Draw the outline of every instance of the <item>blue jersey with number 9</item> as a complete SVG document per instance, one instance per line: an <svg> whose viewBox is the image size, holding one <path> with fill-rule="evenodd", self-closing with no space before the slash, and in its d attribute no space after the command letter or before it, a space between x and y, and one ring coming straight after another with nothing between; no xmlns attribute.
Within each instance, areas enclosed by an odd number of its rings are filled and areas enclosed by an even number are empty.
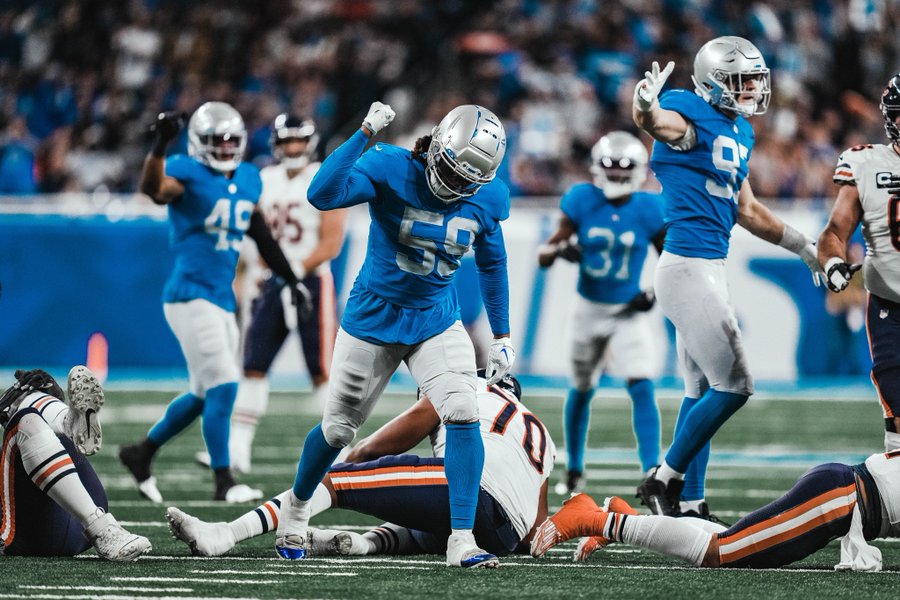
<svg viewBox="0 0 900 600"><path fill-rule="evenodd" d="M681 256L708 258L723 258L727 256L731 231L737 220L739 190L748 173L748 163L754 142L754 132L748 121L739 115L735 120L713 107L692 91L673 90L661 95L660 108L677 112L693 124L697 135L697 143L692 149L680 151L658 141L654 143L650 165L663 187L667 228L665 250Z"/></svg>
<svg viewBox="0 0 900 600"><path fill-rule="evenodd" d="M342 319L342 327L353 336L374 343L416 344L444 331L461 317L453 280L463 255L474 248L485 307L494 333L508 333L508 288L506 270L506 254L500 222L509 216L509 190L503 182L496 179L481 187L474 196L448 204L433 195L427 186L424 165L408 150L380 142L360 156L368 138L358 131L323 162L311 185L309 195L312 205L325 209L368 202L371 219L366 257L351 291Z"/></svg>
<svg viewBox="0 0 900 600"><path fill-rule="evenodd" d="M166 160L166 175L180 181L185 189L184 194L168 206L170 226L170 245L175 255L175 266L163 289L163 302L168 303L185 302L196 299L205 299L231 312L237 308L232 285L243 235L249 226L250 218L261 192L262 186L258 169L251 164L241 163L230 178L186 155L173 155Z"/></svg>
<svg viewBox="0 0 900 600"><path fill-rule="evenodd" d="M636 192L626 201L617 204L608 200L601 189L591 184L575 184L561 199L561 210L576 226L579 245L582 249L577 292L589 301L612 304L626 303L640 292L640 278L649 247L664 230L663 203L660 193Z"/></svg>

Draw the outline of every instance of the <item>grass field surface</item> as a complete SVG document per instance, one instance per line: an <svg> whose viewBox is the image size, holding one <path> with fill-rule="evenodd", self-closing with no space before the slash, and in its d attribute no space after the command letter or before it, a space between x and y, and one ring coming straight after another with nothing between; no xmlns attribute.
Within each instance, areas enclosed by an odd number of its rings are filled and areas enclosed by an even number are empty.
<svg viewBox="0 0 900 600"><path fill-rule="evenodd" d="M173 393L109 391L103 413L104 447L91 461L106 486L112 513L129 529L151 538L154 553L131 565L102 562L90 551L75 559L0 558L0 598L343 598L372 599L417 598L766 598L896 598L900 584L900 543L876 542L884 554L884 573L834 573L840 550L837 542L802 562L780 570L750 571L709 570L687 567L676 561L622 545L612 546L579 565L572 561L574 542L561 545L540 561L525 557L504 558L500 570L462 571L445 567L441 556L335 558L288 562L275 558L272 533L244 543L224 557L211 559L192 558L187 547L171 538L164 517L165 506L174 505L205 520L230 520L251 507L212 503L212 477L193 463L194 452L203 449L199 426L195 425L159 452L154 468L165 503L157 506L140 498L129 475L115 458L117 445L141 438L160 415ZM874 396L866 401L832 400L751 400L717 435L713 449L707 496L713 511L729 523L782 494L807 468L827 461L858 462L882 447L881 414ZM629 401L604 398L602 389L594 399L587 460L588 491L599 500L615 493L631 500L640 476L631 430ZM310 395L276 393L258 432L253 473L241 479L273 496L291 485L302 440L318 415ZM531 396L526 389L524 401L544 421L561 451L551 481L555 483L564 473L564 447L561 421L563 392ZM315 518L312 525L362 530L378 521L350 512L333 509ZM413 402L413 394L390 394L383 398L362 434L370 432ZM663 416L663 449L669 443L679 400L660 399ZM564 499L551 493L551 509L555 511Z"/></svg>

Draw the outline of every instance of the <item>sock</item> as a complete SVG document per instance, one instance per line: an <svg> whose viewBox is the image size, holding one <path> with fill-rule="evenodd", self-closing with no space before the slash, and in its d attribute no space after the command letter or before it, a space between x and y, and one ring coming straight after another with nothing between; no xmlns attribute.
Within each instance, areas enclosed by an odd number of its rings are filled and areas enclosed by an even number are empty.
<svg viewBox="0 0 900 600"><path fill-rule="evenodd" d="M716 534L726 531L728 527L719 523L718 523L704 519L691 517L685 517L683 516L678 519L688 523L699 529L706 531L707 533Z"/></svg>
<svg viewBox="0 0 900 600"><path fill-rule="evenodd" d="M568 470L584 473L584 455L590 419L590 405L594 391L592 387L584 391L579 391L575 389L570 389L564 409L564 422L566 449L568 456Z"/></svg>
<svg viewBox="0 0 900 600"><path fill-rule="evenodd" d="M282 505L276 529L276 538L294 534L295 535L305 534L308 530L309 521L311 516L310 511L311 500L300 500L291 489Z"/></svg>
<svg viewBox="0 0 900 600"><path fill-rule="evenodd" d="M613 538L618 541L684 560L696 566L700 566L713 535L689 522L695 519L678 519L664 516L648 515L616 515L619 524L611 530L617 533Z"/></svg>
<svg viewBox="0 0 900 600"><path fill-rule="evenodd" d="M293 487L293 493L299 500L309 500L322 480L341 449L330 446L325 439L320 423L310 431L305 440L301 454Z"/></svg>
<svg viewBox="0 0 900 600"><path fill-rule="evenodd" d="M480 487L480 482L484 461L484 449L478 422L471 423L446 423L446 442L444 464L445 474L448 482L451 524L453 530L470 530L474 527L475 515Z"/></svg>
<svg viewBox="0 0 900 600"><path fill-rule="evenodd" d="M672 479L683 479L684 474L675 470L665 461L664 461L657 470L654 477L666 485Z"/></svg>
<svg viewBox="0 0 900 600"><path fill-rule="evenodd" d="M701 497L701 499L683 500L680 503L680 509L682 513L693 511L699 513L700 511L700 507L706 499Z"/></svg>
<svg viewBox="0 0 900 600"><path fill-rule="evenodd" d="M158 447L163 445L187 427L202 413L204 404L203 399L190 393L185 393L170 402L163 417L152 427L148 433L147 438Z"/></svg>
<svg viewBox="0 0 900 600"><path fill-rule="evenodd" d="M896 433L888 431L885 431L884 441L885 445L885 451L888 452L895 450L900 449L900 433Z"/></svg>
<svg viewBox="0 0 900 600"><path fill-rule="evenodd" d="M648 379L630 380L627 386L633 405L632 417L634 434L637 444L638 454L642 469L645 472L659 463L660 444L661 434L659 411L655 399L653 382Z"/></svg>
<svg viewBox="0 0 900 600"><path fill-rule="evenodd" d="M311 517L319 514L332 507L332 502L331 495L327 488L324 484L319 483L315 489L313 495L310 500L311 504Z"/></svg>
<svg viewBox="0 0 900 600"><path fill-rule="evenodd" d="M232 455L245 454L249 457L250 451L259 420L266 412L269 399L269 382L267 378L249 377L243 377L240 382L231 418L230 450Z"/></svg>
<svg viewBox="0 0 900 600"><path fill-rule="evenodd" d="M68 414L69 408L65 403L54 397L43 393L35 393L30 395L22 402L17 410L30 407L38 411L41 416L54 432L63 434L67 433L64 427L65 416Z"/></svg>
<svg viewBox="0 0 900 600"><path fill-rule="evenodd" d="M72 459L55 434L38 415L27 415L20 419L17 434L17 445L24 468L35 485L80 522L85 527L98 508L79 477Z"/></svg>
<svg viewBox="0 0 900 600"><path fill-rule="evenodd" d="M420 549L419 545L414 539L410 530L390 523L386 523L367 532L362 536L372 545L368 554L391 554L396 555L417 554Z"/></svg>
<svg viewBox="0 0 900 600"><path fill-rule="evenodd" d="M293 492L289 489L277 496L228 523L237 543L277 529L282 504L289 501L289 495Z"/></svg>
<svg viewBox="0 0 900 600"><path fill-rule="evenodd" d="M739 408L745 404L749 396L740 394L709 389L691 409L685 417L682 427L676 435L665 457L665 462L678 472L685 473L690 462L709 441L718 430Z"/></svg>
<svg viewBox="0 0 900 600"><path fill-rule="evenodd" d="M237 394L238 383L234 382L222 384L207 390L202 416L202 432L205 443L210 456L210 468L214 470L230 467L229 439L230 431L230 418Z"/></svg>
<svg viewBox="0 0 900 600"><path fill-rule="evenodd" d="M688 465L684 475L684 486L681 497L686 500L702 500L705 496L705 482L710 453L710 442L707 442ZM686 396L683 400L675 427L675 435L677 436L688 415L699 399Z"/></svg>

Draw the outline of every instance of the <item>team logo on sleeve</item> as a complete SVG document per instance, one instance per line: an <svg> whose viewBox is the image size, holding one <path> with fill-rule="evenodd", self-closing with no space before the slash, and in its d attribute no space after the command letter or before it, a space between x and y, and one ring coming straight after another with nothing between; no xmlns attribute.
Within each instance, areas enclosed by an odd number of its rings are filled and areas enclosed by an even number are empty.
<svg viewBox="0 0 900 600"><path fill-rule="evenodd" d="M900 176L896 176L890 172L879 172L875 174L876 182L876 187L879 189L888 188L892 188L900 186Z"/></svg>

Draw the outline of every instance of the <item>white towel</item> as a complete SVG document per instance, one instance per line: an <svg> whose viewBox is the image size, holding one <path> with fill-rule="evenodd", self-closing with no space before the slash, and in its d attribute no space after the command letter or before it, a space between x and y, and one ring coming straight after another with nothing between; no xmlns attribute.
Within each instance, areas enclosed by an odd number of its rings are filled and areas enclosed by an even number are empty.
<svg viewBox="0 0 900 600"><path fill-rule="evenodd" d="M864 538L863 531L862 516L857 504L853 511L850 529L841 542L841 562L834 566L834 570L843 571L849 570L856 571L865 571L876 572L882 570L882 555L879 549L868 544Z"/></svg>

